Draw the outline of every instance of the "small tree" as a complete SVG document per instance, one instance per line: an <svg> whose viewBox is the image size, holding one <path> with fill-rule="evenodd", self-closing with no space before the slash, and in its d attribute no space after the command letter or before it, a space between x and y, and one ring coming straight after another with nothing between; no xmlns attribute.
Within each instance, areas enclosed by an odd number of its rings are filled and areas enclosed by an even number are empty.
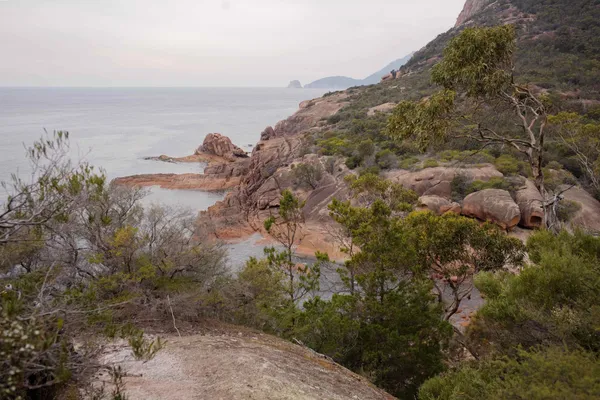
<svg viewBox="0 0 600 400"><path fill-rule="evenodd" d="M306 185L315 190L323 177L323 169L320 163L316 164L306 163L299 163L293 170L294 176L296 180L296 184L302 186Z"/></svg>
<svg viewBox="0 0 600 400"><path fill-rule="evenodd" d="M443 90L420 102L403 101L396 108L388 123L387 130L390 136L399 139L414 138L424 149L433 143L445 140L450 137L474 140L484 146L496 144L509 146L526 156L530 166L535 184L544 199L543 206L547 207L554 200L547 200L544 182L543 162L548 114L543 102L528 86L516 83L514 77L515 30L513 26L500 26L491 28L468 28L453 39L445 50L443 60L433 67L432 82L442 86ZM497 129L489 123L489 119L473 117L466 109L475 110L487 107L500 113L505 109L511 110L515 118L514 128ZM457 98L465 99L460 105Z"/></svg>
<svg viewBox="0 0 600 400"><path fill-rule="evenodd" d="M594 190L600 191L600 123L588 121L585 121L579 114L562 112L554 116L549 116L549 123L565 146L574 153L577 161Z"/></svg>
<svg viewBox="0 0 600 400"><path fill-rule="evenodd" d="M305 296L309 292L318 288L320 274L320 270L318 264L312 267L297 265L293 259L297 242L301 238L304 222L304 218L302 210L304 205L291 191L286 190L282 192L278 215L270 217L264 221L264 225L265 229L277 242L283 246L284 250L280 252L276 251L274 248L266 250L267 258L272 265L283 270L286 275L287 279L286 291L290 301L295 304Z"/></svg>
<svg viewBox="0 0 600 400"><path fill-rule="evenodd" d="M477 221L451 213L439 216L429 212L414 212L407 217L406 224L410 227L411 241L416 250L423 271L431 277L440 303L445 305L443 319L448 320L459 310L462 301L472 294L474 276L481 271L493 271L501 269L507 265L519 266L524 256L524 247L518 239L506 236L502 231L492 224L480 225ZM449 295L450 299L446 299L444 295Z"/></svg>

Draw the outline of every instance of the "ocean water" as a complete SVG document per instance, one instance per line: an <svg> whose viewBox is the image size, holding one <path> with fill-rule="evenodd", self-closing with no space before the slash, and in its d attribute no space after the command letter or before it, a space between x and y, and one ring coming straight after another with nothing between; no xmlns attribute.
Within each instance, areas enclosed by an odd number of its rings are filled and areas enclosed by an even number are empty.
<svg viewBox="0 0 600 400"><path fill-rule="evenodd" d="M69 131L71 140L71 157L75 160L83 159L105 170L109 178L145 173L203 173L203 164L177 164L143 160L144 157L166 154L170 156L183 156L191 154L202 142L207 133L216 132L229 136L236 145L248 150L257 142L263 129L294 113L301 101L322 96L326 91L314 89L254 88L0 88L0 181L9 180L11 172L26 177L29 170L25 157L24 145L28 145L48 131L61 130ZM192 191L172 191L152 188L147 200L202 210L223 198L224 194Z"/></svg>

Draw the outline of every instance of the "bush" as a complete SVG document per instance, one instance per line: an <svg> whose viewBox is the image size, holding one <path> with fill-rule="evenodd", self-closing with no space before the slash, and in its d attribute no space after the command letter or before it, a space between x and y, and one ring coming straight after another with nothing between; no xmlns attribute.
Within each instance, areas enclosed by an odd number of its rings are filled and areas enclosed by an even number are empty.
<svg viewBox="0 0 600 400"><path fill-rule="evenodd" d="M388 149L380 151L376 154L376 161L378 166L382 169L394 169L397 164L397 159L393 152Z"/></svg>
<svg viewBox="0 0 600 400"><path fill-rule="evenodd" d="M326 302L317 298L306 303L304 312L300 315L298 327L295 335L310 347L320 353L328 355L335 361L355 371L364 373L377 385L402 398L412 398L420 384L429 377L444 369L442 351L450 337L452 330L449 324L439 319L439 307L432 300L427 286L420 287L405 283L401 288L387 294L382 303L373 298L345 295L334 295L331 301Z"/></svg>
<svg viewBox="0 0 600 400"><path fill-rule="evenodd" d="M357 150L358 154L361 159L364 159L374 154L376 149L374 144L372 140L367 140L363 141L358 145Z"/></svg>
<svg viewBox="0 0 600 400"><path fill-rule="evenodd" d="M419 391L419 400L482 400L513 399L550 400L575 399L588 399L600 396L600 382L596 377L600 375L600 361L597 356L579 351L567 351L559 346L531 351L520 351L516 358L500 358L496 360L467 364L454 371L431 379L423 384Z"/></svg>
<svg viewBox="0 0 600 400"><path fill-rule="evenodd" d="M469 180L464 174L457 173L451 182L452 198L455 201L460 201L466 197L469 192L470 184Z"/></svg>
<svg viewBox="0 0 600 400"><path fill-rule="evenodd" d="M572 234L563 232L556 236L547 231L540 231L531 236L527 243L529 256L534 264L523 269L518 276L507 273L491 274L480 274L474 282L487 299L471 328L470 335L487 352L494 351L511 354L519 345L526 349L542 345L554 344L571 348L581 348L596 352L600 351L600 338L596 329L600 321L600 277L597 272L597 266L600 259L600 239L580 233Z"/></svg>
<svg viewBox="0 0 600 400"><path fill-rule="evenodd" d="M404 169L409 169L419 162L419 159L415 157L408 157L400 159L399 164L399 168Z"/></svg>
<svg viewBox="0 0 600 400"><path fill-rule="evenodd" d="M580 211L582 207L580 203L564 199L558 203L557 210L557 216L560 222L568 222Z"/></svg>
<svg viewBox="0 0 600 400"><path fill-rule="evenodd" d="M439 166L438 162L434 159L426 159L423 164L423 168L434 168Z"/></svg>
<svg viewBox="0 0 600 400"><path fill-rule="evenodd" d="M504 154L506 155L502 155L495 160L495 165L498 170L505 175L512 175L517 174L520 170L520 163L517 159L510 155Z"/></svg>
<svg viewBox="0 0 600 400"><path fill-rule="evenodd" d="M351 156L347 158L345 164L348 168L352 170L356 168L360 165L361 161L357 156Z"/></svg>
<svg viewBox="0 0 600 400"><path fill-rule="evenodd" d="M292 172L294 176L296 185L303 187L308 187L312 189L316 189L319 183L323 177L323 169L320 163L316 164L305 163L301 163L293 168Z"/></svg>

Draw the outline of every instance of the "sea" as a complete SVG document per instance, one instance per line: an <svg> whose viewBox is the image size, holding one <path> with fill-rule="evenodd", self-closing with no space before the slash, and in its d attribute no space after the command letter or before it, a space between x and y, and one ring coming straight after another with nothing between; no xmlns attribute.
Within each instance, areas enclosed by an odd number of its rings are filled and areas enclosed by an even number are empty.
<svg viewBox="0 0 600 400"><path fill-rule="evenodd" d="M327 91L320 89L255 88L0 88L0 181L10 181L13 172L27 181L31 170L25 155L25 148L40 138L59 130L69 131L71 160L84 161L104 170L109 179L137 174L154 173L202 173L205 165L185 163L176 164L143 159L164 154L175 157L193 154L208 133L220 133L229 136L233 143L248 151L257 143L264 128L292 115L302 101L322 96ZM145 204L156 203L190 209L194 212L204 210L225 197L225 193L211 193L198 191L168 190L152 187L144 200ZM254 238L233 246L230 252L232 267L239 267L250 255L260 255L262 249L251 244L260 238Z"/></svg>
<svg viewBox="0 0 600 400"><path fill-rule="evenodd" d="M25 148L44 135L60 130L69 131L71 146L71 158L76 161L84 160L104 170L109 178L148 173L202 173L205 165L197 163L169 163L144 160L144 158L165 154L173 157L191 155L202 142L206 134L216 132L229 136L234 144L250 152L264 128L286 118L296 111L301 101L322 96L326 91L315 89L258 88L0 88L0 181L8 181L14 172L27 179L30 170L25 154ZM204 210L224 197L224 193L212 193L180 190L176 191L152 188L146 201L190 208L195 211Z"/></svg>

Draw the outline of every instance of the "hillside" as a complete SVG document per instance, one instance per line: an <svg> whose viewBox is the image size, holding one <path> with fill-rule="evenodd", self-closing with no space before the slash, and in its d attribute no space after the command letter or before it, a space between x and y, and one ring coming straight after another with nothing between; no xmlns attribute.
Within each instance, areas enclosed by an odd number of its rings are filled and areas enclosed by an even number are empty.
<svg viewBox="0 0 600 400"><path fill-rule="evenodd" d="M563 0L501 0L497 1L485 0L468 0L455 28L440 35L417 53L404 67L404 71L423 75L441 56L442 51L452 37L468 26L490 26L505 23L515 24L518 30L518 41L516 59L516 72L520 79L560 95L573 106L586 107L600 100L600 7L596 1L578 0L571 1ZM592 100L591 103L580 100Z"/></svg>
<svg viewBox="0 0 600 400"><path fill-rule="evenodd" d="M343 76L336 76L323 78L306 85L304 86L307 88L317 88L342 90L350 87L359 86L371 85L379 83L384 75L388 74L392 69L397 70L399 69L408 62L414 53L412 53L404 57L396 60L390 63L380 70L363 79L356 79Z"/></svg>

